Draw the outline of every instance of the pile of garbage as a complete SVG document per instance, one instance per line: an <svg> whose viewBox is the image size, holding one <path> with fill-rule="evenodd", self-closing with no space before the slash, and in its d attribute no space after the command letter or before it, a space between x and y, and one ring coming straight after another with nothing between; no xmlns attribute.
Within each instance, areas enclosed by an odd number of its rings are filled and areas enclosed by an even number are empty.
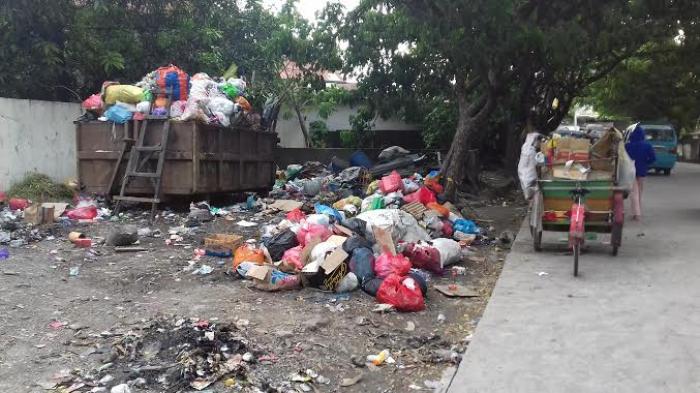
<svg viewBox="0 0 700 393"><path fill-rule="evenodd" d="M395 170L375 181L367 181L369 169L361 167L348 167L336 174L316 162L303 165L291 165L279 176L280 180L271 196L293 199L277 199L265 208L285 211L285 216L263 227L260 241L250 239L234 251L233 267L241 277L251 280L256 289L275 291L312 287L331 292L348 292L360 289L398 311L419 311L424 309L427 290L432 275L442 275L449 266L459 262L470 253L469 246L484 235L475 222L464 218L453 204L445 200L438 172L432 171L425 176L415 173L403 177Z"/></svg>
<svg viewBox="0 0 700 393"><path fill-rule="evenodd" d="M117 124L123 124L130 120L142 120L147 116L166 117L175 120L195 120L199 122L223 127L242 126L259 129L261 125L261 116L253 112L252 106L246 97L247 83L243 78L214 78L205 73L197 73L191 76L173 64L157 69L144 76L142 80L134 84L123 84L111 81L104 82L100 93L94 94L83 101L82 106L87 112L80 120L93 120L110 121Z"/></svg>

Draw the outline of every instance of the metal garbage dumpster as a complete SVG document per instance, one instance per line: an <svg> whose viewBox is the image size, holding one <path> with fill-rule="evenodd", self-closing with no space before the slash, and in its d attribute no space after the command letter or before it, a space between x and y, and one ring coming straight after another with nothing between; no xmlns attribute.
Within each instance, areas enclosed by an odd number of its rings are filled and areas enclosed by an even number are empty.
<svg viewBox="0 0 700 393"><path fill-rule="evenodd" d="M277 133L255 131L248 129L227 128L201 124L194 121L171 121L162 178L162 195L187 195L229 193L248 191L264 191L272 189L275 179L274 149L278 142ZM120 153L129 126L134 127L130 122L125 125L117 125L107 122L76 122L76 136L79 178L85 193L110 194L109 183ZM159 145L161 138L164 120L152 121L147 124L144 145ZM153 194L153 188L148 179L134 179L126 190L131 194ZM120 165L117 184L121 182L128 159ZM118 194L118 186L110 192Z"/></svg>

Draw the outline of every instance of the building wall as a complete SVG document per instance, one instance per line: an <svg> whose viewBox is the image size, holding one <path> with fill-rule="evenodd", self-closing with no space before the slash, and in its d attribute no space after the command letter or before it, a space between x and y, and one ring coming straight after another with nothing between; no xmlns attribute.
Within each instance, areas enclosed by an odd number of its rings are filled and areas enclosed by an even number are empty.
<svg viewBox="0 0 700 393"><path fill-rule="evenodd" d="M58 182L77 177L76 162L75 130L73 121L81 115L80 104L34 100L0 98L0 190L6 190L14 182L21 179L27 172L39 172L48 175Z"/></svg>
<svg viewBox="0 0 700 393"><path fill-rule="evenodd" d="M283 107L280 113L276 130L280 139L280 146L285 147L304 147L304 141L296 114L288 108ZM356 113L356 109L348 106L341 106L325 121L330 131L347 130L351 128L349 120L349 116ZM419 126L414 124L410 124L398 119L387 119L377 118L373 129L376 131L410 131L420 130ZM311 122L318 120L324 120L319 117L317 112L312 110L307 116L307 125ZM289 119L285 119L285 114L293 114Z"/></svg>

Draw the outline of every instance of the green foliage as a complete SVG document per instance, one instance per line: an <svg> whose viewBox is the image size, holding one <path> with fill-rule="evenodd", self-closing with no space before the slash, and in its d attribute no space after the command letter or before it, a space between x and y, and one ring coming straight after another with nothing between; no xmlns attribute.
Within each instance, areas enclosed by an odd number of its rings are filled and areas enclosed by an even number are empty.
<svg viewBox="0 0 700 393"><path fill-rule="evenodd" d="M423 122L423 139L427 147L444 149L449 147L454 135L458 119L458 109L455 103L444 100L437 99L433 101L433 108L427 114Z"/></svg>
<svg viewBox="0 0 700 393"><path fill-rule="evenodd" d="M14 197L27 198L36 201L51 201L68 200L72 197L73 192L67 185L54 182L53 180L46 175L38 173L28 173L22 180L12 185L8 191L8 197Z"/></svg>
<svg viewBox="0 0 700 393"><path fill-rule="evenodd" d="M329 130L326 123L323 121L314 121L310 123L310 129L311 147L318 148L323 148L327 147L327 139L330 131Z"/></svg>

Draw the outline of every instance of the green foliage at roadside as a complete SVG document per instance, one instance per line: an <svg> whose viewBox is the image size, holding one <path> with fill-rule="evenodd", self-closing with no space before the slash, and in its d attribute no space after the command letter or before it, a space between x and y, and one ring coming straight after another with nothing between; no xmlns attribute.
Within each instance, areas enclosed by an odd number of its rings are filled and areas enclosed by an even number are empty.
<svg viewBox="0 0 700 393"><path fill-rule="evenodd" d="M46 175L38 173L29 173L21 180L13 184L10 188L7 193L9 197L27 198L36 201L56 201L69 200L72 198L73 192L67 185L54 182L51 178Z"/></svg>

